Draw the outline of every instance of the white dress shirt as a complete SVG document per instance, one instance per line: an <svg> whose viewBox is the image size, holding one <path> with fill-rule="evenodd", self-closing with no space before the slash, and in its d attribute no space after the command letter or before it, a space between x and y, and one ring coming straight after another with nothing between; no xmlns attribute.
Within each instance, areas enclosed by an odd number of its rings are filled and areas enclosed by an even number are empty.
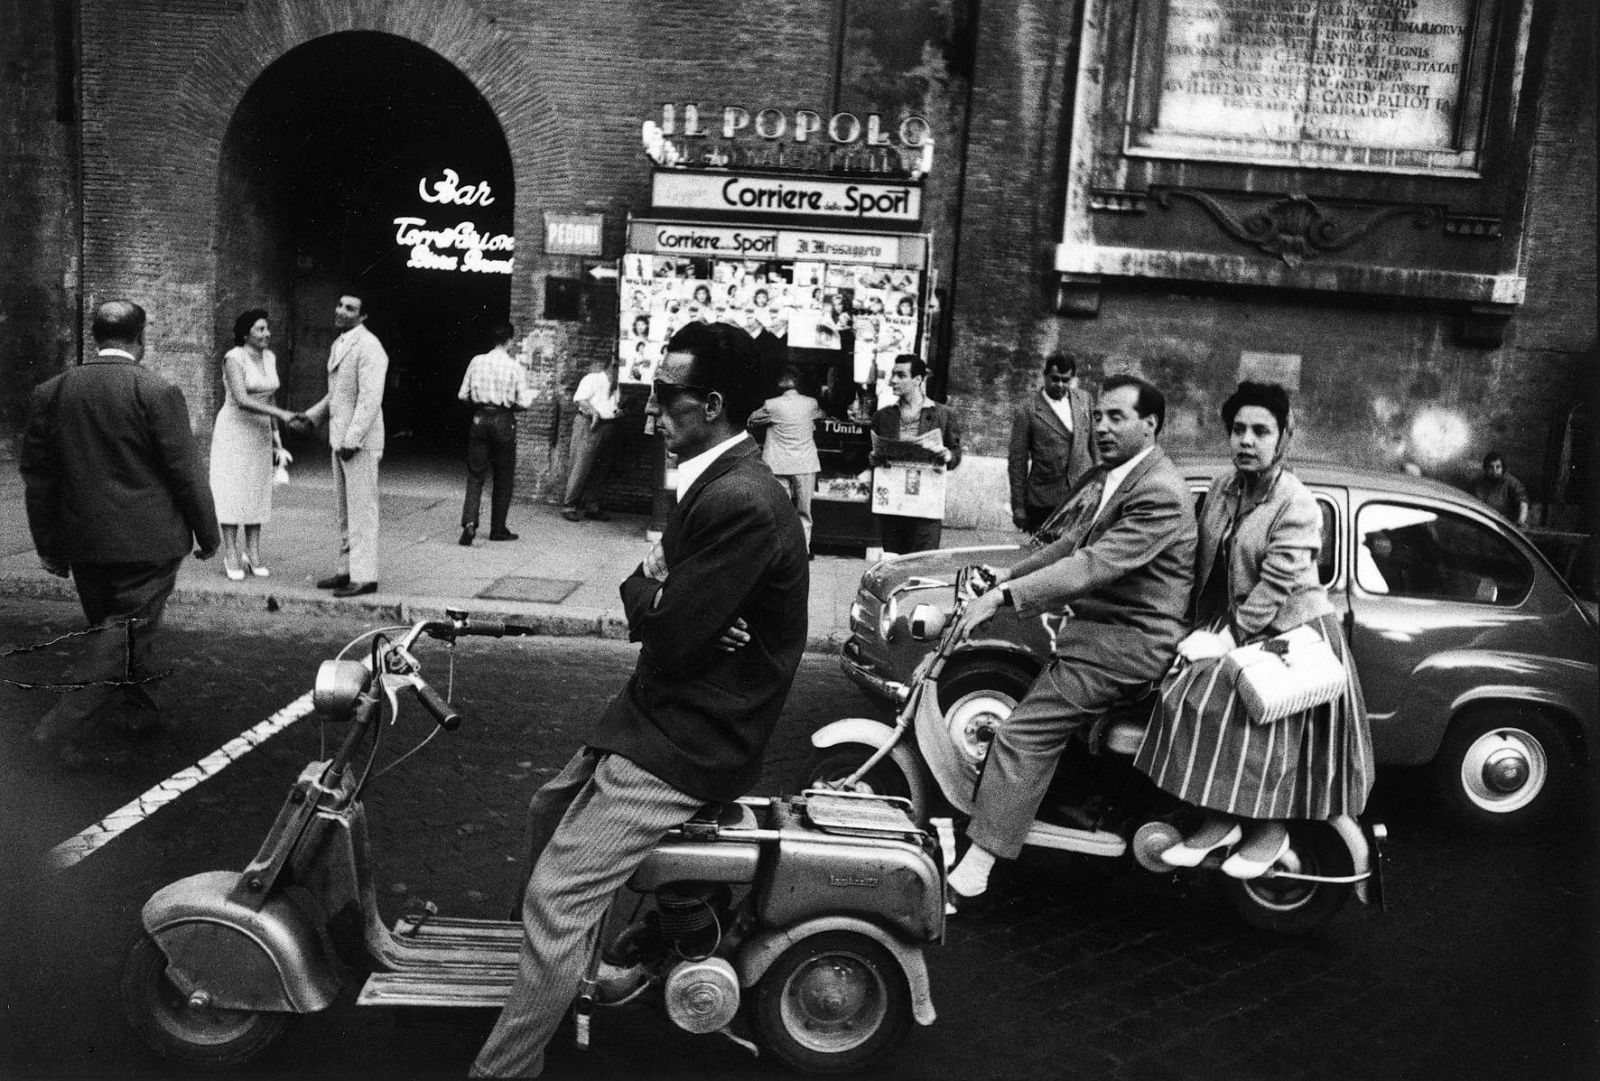
<svg viewBox="0 0 1600 1081"><path fill-rule="evenodd" d="M742 432L693 457L680 463L677 467L676 497L681 500L684 494L714 461L722 454L740 441L749 437Z"/></svg>
<svg viewBox="0 0 1600 1081"><path fill-rule="evenodd" d="M1142 461L1156 447L1153 443L1126 462L1110 470L1106 476L1102 493L1095 516L1096 520L1122 482L1138 463Z"/></svg>
<svg viewBox="0 0 1600 1081"><path fill-rule="evenodd" d="M1058 417L1069 432L1074 431L1071 397L1070 392L1064 393L1060 399L1052 398L1041 389L1041 394L1052 410Z"/></svg>

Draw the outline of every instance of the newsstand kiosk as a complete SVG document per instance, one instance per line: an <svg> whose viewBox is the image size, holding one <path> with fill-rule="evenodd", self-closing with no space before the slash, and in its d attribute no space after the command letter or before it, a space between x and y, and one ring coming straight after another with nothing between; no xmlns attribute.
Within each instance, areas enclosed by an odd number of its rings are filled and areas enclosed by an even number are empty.
<svg viewBox="0 0 1600 1081"><path fill-rule="evenodd" d="M894 355L909 353L926 357L930 239L921 229L921 182L904 178L841 177L689 166L654 170L650 215L630 219L619 284L619 383L649 384L670 336L687 321L728 322L748 330L764 350L769 388L785 363L801 371L801 392L818 399L826 415L815 432L821 467L813 499L814 549L862 549L877 542L868 502L871 485L869 420L878 403L892 400L887 381ZM670 493L674 463L666 462L661 487Z"/></svg>

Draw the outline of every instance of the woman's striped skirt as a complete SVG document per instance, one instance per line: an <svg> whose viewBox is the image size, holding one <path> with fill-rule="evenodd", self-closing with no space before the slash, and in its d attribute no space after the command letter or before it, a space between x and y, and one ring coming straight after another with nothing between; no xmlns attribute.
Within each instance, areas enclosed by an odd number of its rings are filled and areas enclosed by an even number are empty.
<svg viewBox="0 0 1600 1081"><path fill-rule="evenodd" d="M1373 782L1373 757L1370 733L1360 683L1336 614L1310 621L1344 662L1349 678L1344 694L1328 703L1265 725L1253 724L1218 658L1194 663L1179 662L1163 681L1159 701L1134 763L1164 790L1192 805L1251 819L1327 819L1341 814L1358 815L1364 807Z"/></svg>

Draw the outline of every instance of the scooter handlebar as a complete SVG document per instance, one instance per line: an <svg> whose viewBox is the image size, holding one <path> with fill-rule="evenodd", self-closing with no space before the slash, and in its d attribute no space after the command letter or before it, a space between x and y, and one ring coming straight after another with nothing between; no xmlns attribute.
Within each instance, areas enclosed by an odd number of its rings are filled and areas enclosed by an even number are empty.
<svg viewBox="0 0 1600 1081"><path fill-rule="evenodd" d="M419 701L441 727L448 731L453 731L459 727L463 719L462 715L457 711L426 683L419 680L413 685Z"/></svg>
<svg viewBox="0 0 1600 1081"><path fill-rule="evenodd" d="M462 620L430 621L422 625L422 631L431 637L451 642L459 637L478 636L492 637L517 636L528 636L536 633L534 628L521 624L491 620Z"/></svg>

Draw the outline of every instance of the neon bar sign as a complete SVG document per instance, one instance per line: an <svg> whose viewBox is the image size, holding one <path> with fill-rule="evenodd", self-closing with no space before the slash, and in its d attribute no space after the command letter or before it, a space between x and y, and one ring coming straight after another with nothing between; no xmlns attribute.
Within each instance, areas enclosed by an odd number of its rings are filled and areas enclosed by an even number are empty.
<svg viewBox="0 0 1600 1081"><path fill-rule="evenodd" d="M431 228L428 218L412 216L394 217L396 245L411 250L406 268L510 275L513 271L514 238L510 233L480 233L474 222L468 221ZM442 178L430 181L426 176L418 181L418 194L425 203L461 206L490 206L495 200L488 181L463 185L456 170L445 169Z"/></svg>

